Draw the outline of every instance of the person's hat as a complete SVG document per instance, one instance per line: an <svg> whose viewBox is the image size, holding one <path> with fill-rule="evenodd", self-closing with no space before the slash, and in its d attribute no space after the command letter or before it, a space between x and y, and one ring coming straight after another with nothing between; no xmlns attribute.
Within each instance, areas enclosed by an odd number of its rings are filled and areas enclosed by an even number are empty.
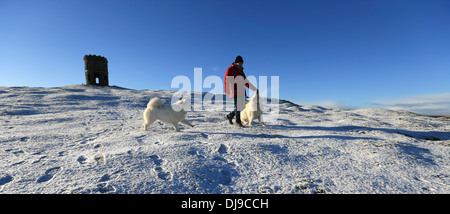
<svg viewBox="0 0 450 214"><path fill-rule="evenodd" d="M235 63L243 63L244 62L242 57L239 55L238 55L235 60Z"/></svg>

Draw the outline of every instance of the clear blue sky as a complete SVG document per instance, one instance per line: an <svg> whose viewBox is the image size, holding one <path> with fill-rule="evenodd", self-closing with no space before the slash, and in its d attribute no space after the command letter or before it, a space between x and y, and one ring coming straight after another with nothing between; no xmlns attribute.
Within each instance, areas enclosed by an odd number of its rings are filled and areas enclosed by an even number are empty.
<svg viewBox="0 0 450 214"><path fill-rule="evenodd" d="M238 54L243 56L246 75L265 76L276 75L280 77L280 98L291 100L300 104L318 104L333 103L341 106L370 107L389 102L390 107L394 106L393 101L409 98L450 94L450 0L398 0L280 1L234 1L216 0L163 1L65 0L0 0L0 86L35 86L50 87L85 83L83 55L88 54L104 55L109 61L110 84L135 89L170 89L171 79L177 75L193 76L194 67L203 67L203 76L212 75L223 76L226 69ZM449 100L437 100L441 103L450 104Z"/></svg>

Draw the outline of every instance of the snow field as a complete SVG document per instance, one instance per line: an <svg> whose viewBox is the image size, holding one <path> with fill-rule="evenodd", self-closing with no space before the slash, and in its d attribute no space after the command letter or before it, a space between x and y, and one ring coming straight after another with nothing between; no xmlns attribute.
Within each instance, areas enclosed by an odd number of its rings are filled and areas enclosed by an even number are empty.
<svg viewBox="0 0 450 214"><path fill-rule="evenodd" d="M129 90L117 87L100 87L74 85L57 88L0 87L0 193L219 193L286 193L290 194L359 193L449 193L450 120L419 115L409 112L374 109L359 109L355 110L327 109L317 106L301 106L280 99L280 112L279 119L262 128L256 121L252 127L238 128L227 123L225 111L189 111L186 118L195 128L179 125L181 132L175 132L170 124L156 122L149 127L149 131L141 131L142 114L149 100L154 97L159 97L168 103L174 91Z"/></svg>

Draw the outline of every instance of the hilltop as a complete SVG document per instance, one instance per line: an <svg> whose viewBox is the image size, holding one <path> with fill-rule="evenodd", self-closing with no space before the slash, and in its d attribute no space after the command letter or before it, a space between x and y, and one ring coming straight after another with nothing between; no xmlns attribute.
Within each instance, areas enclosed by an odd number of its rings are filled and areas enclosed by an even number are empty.
<svg viewBox="0 0 450 214"><path fill-rule="evenodd" d="M328 109L317 106L303 106L280 99L280 114L278 120L267 123L267 127L256 125L252 127L240 128L229 125L225 118L226 111L188 111L186 119L196 127L192 128L180 125L181 132L175 132L170 125L156 122L146 131L141 131L142 113L151 97L159 97L168 102L175 91L151 90L133 90L116 87L101 87L78 85L52 88L20 87L0 87L0 193L289 193L440 193L449 194L450 177L450 119L443 117L428 117L404 111L395 111L373 108L352 110Z"/></svg>

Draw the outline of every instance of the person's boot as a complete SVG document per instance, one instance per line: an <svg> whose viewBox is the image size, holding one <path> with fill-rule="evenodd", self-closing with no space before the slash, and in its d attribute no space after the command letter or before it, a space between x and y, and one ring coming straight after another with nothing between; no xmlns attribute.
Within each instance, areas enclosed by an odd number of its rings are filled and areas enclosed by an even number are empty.
<svg viewBox="0 0 450 214"><path fill-rule="evenodd" d="M240 115L240 111L237 111L236 116L236 126L239 127L244 127L241 122Z"/></svg>
<svg viewBox="0 0 450 214"><path fill-rule="evenodd" d="M232 119L234 118L229 114L226 116L229 121L230 124L233 125Z"/></svg>

